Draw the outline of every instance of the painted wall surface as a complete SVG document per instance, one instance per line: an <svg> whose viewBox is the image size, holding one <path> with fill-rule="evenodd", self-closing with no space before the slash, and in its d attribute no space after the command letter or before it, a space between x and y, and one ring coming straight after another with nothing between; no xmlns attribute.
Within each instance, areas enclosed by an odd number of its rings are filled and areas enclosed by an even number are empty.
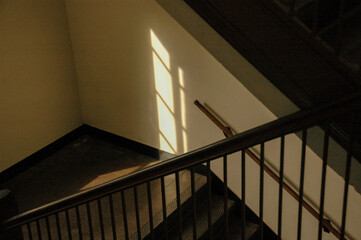
<svg viewBox="0 0 361 240"><path fill-rule="evenodd" d="M76 0L66 0L78 79L83 120L90 125L143 143L163 150L180 154L203 146L223 138L223 134L192 104L195 99L206 103L239 133L275 119L275 115L270 111L239 82L248 82L247 75L235 77L223 66L155 1L145 0ZM332 170L328 168L327 179L327 188L326 215L339 225L341 220L341 213L343 180ZM321 161L311 149L307 148L305 195L312 204L318 205L321 175ZM285 175L291 186L298 187L301 143L296 135L286 136L286 153ZM273 230L277 230L278 185L266 175L265 180L265 206L264 219ZM296 239L298 204L285 192L284 197L284 208L283 235L284 239ZM350 188L347 222L347 232L354 239L359 239L361 228L358 220L361 215L361 211L358 207L361 200L360 194ZM247 204L258 213L258 191L259 167L247 158ZM240 197L240 173L241 167L238 153L230 157L229 172L229 187ZM318 223L304 209L303 218L302 239L316 239ZM268 163L276 168L279 164L279 140L266 143L266 158ZM239 57L238 67L248 73L256 79L263 78L245 59ZM204 23L199 30L201 36L211 42L212 36ZM212 169L217 175L222 176L221 162L212 162ZM324 239L335 239L332 235L324 233ZM268 88L262 90L267 93ZM290 110L294 111L291 105Z"/></svg>
<svg viewBox="0 0 361 240"><path fill-rule="evenodd" d="M1 0L0 5L0 144L0 172L4 170L76 128L81 124L80 113L74 65L71 48L64 0Z"/></svg>

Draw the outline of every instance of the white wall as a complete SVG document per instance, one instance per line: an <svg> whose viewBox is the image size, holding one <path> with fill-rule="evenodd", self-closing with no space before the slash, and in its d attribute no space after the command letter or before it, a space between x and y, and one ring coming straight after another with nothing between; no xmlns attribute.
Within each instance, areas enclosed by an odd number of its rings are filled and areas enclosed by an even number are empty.
<svg viewBox="0 0 361 240"><path fill-rule="evenodd" d="M238 133L275 119L275 115L270 111L239 82L249 82L248 76L252 76L256 81L264 78L246 60L239 56L238 67L249 74L237 76L238 80L225 69L209 52L158 5L155 1L145 0L66 0L79 85L83 119L86 123L101 129L135 140L154 147L179 154L205 145L225 137L192 103L196 99L205 102L234 128ZM336 223L340 222L343 180L329 168L327 179L328 183L327 194L326 212ZM313 202L317 203L319 199L321 161L311 150L307 148L305 195ZM291 185L298 185L299 177L300 141L294 134L287 137L286 176ZM277 208L278 198L277 183L265 176L265 220L275 232L277 228ZM285 193L284 208L284 239L295 239L297 223L297 203ZM361 214L359 207L360 197L351 187L349 196L348 223L347 230L354 239L359 238L361 229L358 219ZM258 212L258 167L249 160L247 166L247 203L254 211ZM230 187L238 196L240 192L240 169L239 154L236 154L230 165ZM316 239L317 223L304 210L302 239ZM279 148L276 141L265 145L267 160L277 167L279 157L277 152ZM200 36L210 42L215 33L205 24L200 24ZM222 167L214 161L212 170L221 177ZM336 239L326 233L324 239ZM185 7L179 11L191 11ZM271 90L272 85L262 91ZM295 111L290 104L290 111Z"/></svg>
<svg viewBox="0 0 361 240"><path fill-rule="evenodd" d="M4 170L79 126L81 124L75 72L64 1L60 0L1 0L0 5L0 144L0 172Z"/></svg>

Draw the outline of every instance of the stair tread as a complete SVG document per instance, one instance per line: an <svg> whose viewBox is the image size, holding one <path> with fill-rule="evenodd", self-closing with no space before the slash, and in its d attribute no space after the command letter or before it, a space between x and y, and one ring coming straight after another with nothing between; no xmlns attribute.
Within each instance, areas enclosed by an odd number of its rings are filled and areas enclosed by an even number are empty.
<svg viewBox="0 0 361 240"><path fill-rule="evenodd" d="M160 185L152 187L153 216L154 229L158 226L163 222L163 210L161 203L161 192ZM168 184L166 184L166 189L167 215L168 217L172 214L177 210L176 191L175 181L174 174L167 176L168 180ZM184 204L191 196L190 175L190 171L185 170L180 173L181 200L181 204ZM148 218L148 210L147 206L144 212L146 216L142 217L143 221L141 224L141 237L147 236L150 232L150 226ZM197 192L200 189L205 185L206 181L206 177L199 174L195 173L195 187ZM134 227L135 222L133 220L133 231L130 231L130 239L137 239L138 233ZM148 205L147 204L147 199L141 200L139 197L139 203L141 206L143 200L143 205ZM146 189L139 189L140 192L146 192ZM154 206L158 204L159 205L157 208ZM134 200L131 198L130 202ZM153 196L155 194L158 196ZM129 216L128 219L129 222Z"/></svg>
<svg viewBox="0 0 361 240"><path fill-rule="evenodd" d="M242 234L242 230L241 217L237 215L233 214L232 214L229 219L229 227L228 232L229 240L241 240ZM246 220L245 225L245 240L249 239L257 232L259 225ZM221 235L218 239L220 240L224 238Z"/></svg>
<svg viewBox="0 0 361 240"><path fill-rule="evenodd" d="M203 189L197 192L196 203L197 230L197 236L198 238L205 234L208 230L208 216L207 193L206 189ZM212 215L211 214L212 220L212 225L216 224L221 218L224 212L224 200L223 196L212 193L211 197ZM193 239L193 216L190 209L188 214L183 218L182 225L182 238L186 240L187 239ZM178 228L176 227L170 234L169 239L178 239ZM235 205L235 201L228 199L228 209L231 209Z"/></svg>

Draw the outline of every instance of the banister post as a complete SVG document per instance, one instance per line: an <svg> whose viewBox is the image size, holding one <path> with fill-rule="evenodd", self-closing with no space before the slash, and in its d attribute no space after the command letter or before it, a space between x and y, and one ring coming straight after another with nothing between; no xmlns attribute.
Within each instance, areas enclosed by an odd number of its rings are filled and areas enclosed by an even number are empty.
<svg viewBox="0 0 361 240"><path fill-rule="evenodd" d="M18 210L14 195L12 194L10 190L6 189L0 189L0 223L9 218L18 214ZM11 230L3 232L0 232L0 239L5 240L19 240L23 239L21 230L20 228L16 228Z"/></svg>

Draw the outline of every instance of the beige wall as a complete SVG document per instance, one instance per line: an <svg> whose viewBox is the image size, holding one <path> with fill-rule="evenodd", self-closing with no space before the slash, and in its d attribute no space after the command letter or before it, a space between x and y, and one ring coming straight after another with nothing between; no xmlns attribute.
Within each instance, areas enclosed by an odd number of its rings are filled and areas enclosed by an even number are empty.
<svg viewBox="0 0 361 240"><path fill-rule="evenodd" d="M158 4L166 5L170 1L130 0L66 0L79 85L83 119L86 123L101 129L135 140L151 146L179 154L206 145L225 136L192 104L195 99L205 102L234 128L238 133L275 119L275 115L264 106L247 88L263 94L265 100L277 92L269 83L261 86L249 80L249 77L260 84L267 81L244 58L230 50L231 57L225 59L227 68L232 64L242 70L232 74L209 53L199 42L214 48L222 39L188 9L186 5L179 4L175 9L186 14L198 28L197 41ZM306 166L305 196L316 206L319 200L321 161L311 149L307 149L308 159ZM342 193L343 180L332 170L328 169L328 186L333 186L327 190L328 198L325 212L338 225L341 219ZM291 134L287 139L286 177L290 184L297 187L299 179L300 139ZM278 198L277 183L265 176L265 221L275 232L277 228L277 206ZM297 223L297 203L285 193L284 208L284 239L295 239ZM247 166L247 203L254 211L258 212L258 167L248 159ZM358 205L361 199L359 194L351 187L349 197L348 232L355 240L361 235L357 220L361 214ZM240 197L240 169L239 154L230 158L230 188ZM304 211L303 224L303 239L315 239L317 232L317 221ZM278 143L275 141L266 145L267 161L274 166L278 166ZM276 115L283 115L296 110L293 105L281 96L276 96L281 106ZM222 177L222 167L219 162L214 162L212 168L215 173ZM221 43L225 51L229 51L229 45ZM334 239L331 235L325 234L323 239ZM238 59L237 64L231 59Z"/></svg>
<svg viewBox="0 0 361 240"><path fill-rule="evenodd" d="M178 154L209 144L224 137L216 127L197 110L193 103L195 99L205 102L239 133L297 110L294 106L239 54L235 51L181 1L174 2L159 0L66 0L66 11L63 0L0 1L0 125L0 172L77 127L83 122L104 130L138 141L148 145ZM326 214L339 226L341 218L343 180L333 170L328 168ZM309 147L307 153L305 195L310 202L317 206L319 194L321 161ZM297 188L299 176L300 139L291 134L287 139L285 174L289 184ZM277 227L277 205L278 199L277 184L265 176L265 221L275 231ZM359 207L360 195L351 187L349 195L349 208L347 233L356 240L361 234L358 219L361 214ZM252 161L247 160L247 203L254 211L258 212L258 168ZM285 193L284 208L284 239L295 239L297 214L297 203ZM240 197L240 167L239 154L230 157L229 186ZM317 221L304 211L302 239L314 239L317 229ZM279 142L266 143L266 161L277 170ZM222 178L222 162L213 162L212 170ZM158 3L176 17L177 23ZM331 235L325 234L324 239L334 239ZM67 13L70 24L70 39L67 18ZM74 54L76 69L75 73L72 49ZM270 106L280 106L269 111ZM221 59L224 66L215 59ZM187 31L180 24L186 26Z"/></svg>
<svg viewBox="0 0 361 240"><path fill-rule="evenodd" d="M69 132L81 124L75 73L65 7L63 0L0 0L0 7L0 147L0 172L4 170L38 150Z"/></svg>

